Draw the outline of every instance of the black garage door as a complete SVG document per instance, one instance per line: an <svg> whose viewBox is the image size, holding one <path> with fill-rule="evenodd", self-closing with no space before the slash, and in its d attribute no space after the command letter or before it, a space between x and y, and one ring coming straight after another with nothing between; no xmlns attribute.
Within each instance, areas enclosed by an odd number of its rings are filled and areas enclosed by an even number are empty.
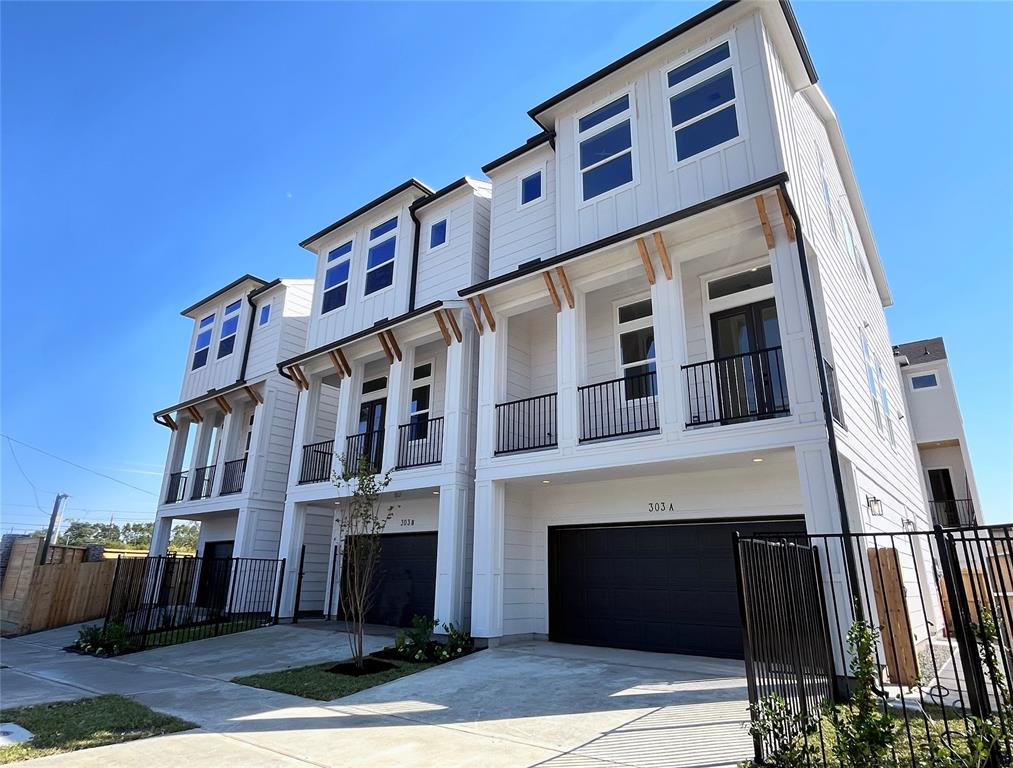
<svg viewBox="0 0 1013 768"><path fill-rule="evenodd" d="M739 658L743 653L732 540L733 530L743 533L804 531L803 521L740 521L731 523L638 525L595 527L549 528L550 639L555 641L653 651Z"/></svg>
<svg viewBox="0 0 1013 768"><path fill-rule="evenodd" d="M410 626L413 615L432 616L434 611L437 552L437 532L427 533L387 534L382 536L379 561L374 580L374 597L373 604L366 618L368 623L398 627Z"/></svg>

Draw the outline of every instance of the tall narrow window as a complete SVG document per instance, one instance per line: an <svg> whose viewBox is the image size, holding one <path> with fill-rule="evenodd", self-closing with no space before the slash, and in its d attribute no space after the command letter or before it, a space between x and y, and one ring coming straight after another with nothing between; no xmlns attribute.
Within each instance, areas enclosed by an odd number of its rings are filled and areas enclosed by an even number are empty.
<svg viewBox="0 0 1013 768"><path fill-rule="evenodd" d="M668 73L670 123L674 134L675 153L679 162L738 137L739 131L736 108L736 96L729 44L726 42Z"/></svg>
<svg viewBox="0 0 1013 768"><path fill-rule="evenodd" d="M883 418L886 424L889 439L892 446L896 446L894 428L891 416L891 412L889 396L886 384L886 379L882 366L877 359L876 363L877 371L877 377L883 414Z"/></svg>
<svg viewBox="0 0 1013 768"><path fill-rule="evenodd" d="M430 243L429 245L430 251L443 245L447 242L447 219L443 219L432 224L430 230Z"/></svg>
<svg viewBox="0 0 1013 768"><path fill-rule="evenodd" d="M876 365L869 341L867 333L863 328L861 335L863 354L866 370L868 387L870 395L872 408L874 413L877 428L881 433L883 427L879 399L879 389L875 365Z"/></svg>
<svg viewBox="0 0 1013 768"><path fill-rule="evenodd" d="M631 400L656 395L656 380L655 347L651 299L648 298L619 306L617 312L617 342L621 375L624 380L625 398Z"/></svg>
<svg viewBox="0 0 1013 768"><path fill-rule="evenodd" d="M353 243L350 241L330 251L327 257L327 267L324 280L324 290L321 309L321 314L325 314L346 304L350 267L350 257Z"/></svg>
<svg viewBox="0 0 1013 768"><path fill-rule="evenodd" d="M848 254L855 266L856 270L863 279L867 286L869 276L866 268L865 261L855 242L851 226L843 205L839 204L838 208L841 226L845 239L845 243Z"/></svg>
<svg viewBox="0 0 1013 768"><path fill-rule="evenodd" d="M819 168L823 194L829 225L832 233L836 238L836 227L832 208L830 192L825 170L823 157L818 147L816 149L818 158Z"/></svg>
<svg viewBox="0 0 1013 768"><path fill-rule="evenodd" d="M217 356L220 359L233 353L238 327L242 300L237 300L225 308Z"/></svg>
<svg viewBox="0 0 1013 768"><path fill-rule="evenodd" d="M409 421L412 426L410 440L420 440L428 438L429 417L431 404L432 366L431 362L415 366L413 373L413 378L411 394L411 401L409 405L410 414Z"/></svg>
<svg viewBox="0 0 1013 768"><path fill-rule="evenodd" d="M578 120L579 161L583 201L587 201L633 181L632 135L630 98L627 94L588 114Z"/></svg>
<svg viewBox="0 0 1013 768"><path fill-rule="evenodd" d="M195 370L204 366L207 362L215 318L215 314L211 314L200 321L194 348L194 352L191 370Z"/></svg>
<svg viewBox="0 0 1013 768"><path fill-rule="evenodd" d="M394 217L371 229L369 235L369 245L367 255L365 293L367 295L392 285L393 280L394 263L396 248L396 229L398 222L398 218Z"/></svg>
<svg viewBox="0 0 1013 768"><path fill-rule="evenodd" d="M264 326L268 324L270 320L271 308L271 304L267 304L263 306L262 305L259 317L259 326Z"/></svg>

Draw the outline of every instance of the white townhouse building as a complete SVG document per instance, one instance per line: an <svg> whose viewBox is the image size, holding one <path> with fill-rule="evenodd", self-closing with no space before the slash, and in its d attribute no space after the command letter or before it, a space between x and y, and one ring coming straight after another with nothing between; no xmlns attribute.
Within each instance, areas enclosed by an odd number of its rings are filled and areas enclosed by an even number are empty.
<svg viewBox="0 0 1013 768"><path fill-rule="evenodd" d="M910 429L918 451L924 486L934 523L947 527L983 524L981 506L953 378L949 365L943 338L934 338L900 344L894 347L895 360L900 367L907 412L911 421Z"/></svg>
<svg viewBox="0 0 1013 768"><path fill-rule="evenodd" d="M277 360L304 348L313 288L312 280L278 279L268 282L248 274L183 310L182 315L193 321L193 331L186 359L180 401L153 414L156 422L169 428L171 435L150 550L153 555L166 554L172 521L182 519L201 522L197 554L209 557L277 558L280 537L298 388L278 373Z"/></svg>
<svg viewBox="0 0 1013 768"><path fill-rule="evenodd" d="M545 636L558 641L721 656L742 656L732 531L860 532L932 525L884 311L893 301L837 120L827 101L788 2L721 2L530 110L542 132L483 169L493 182L488 277L460 291L480 334L471 632L480 639Z"/></svg>
<svg viewBox="0 0 1013 768"><path fill-rule="evenodd" d="M392 472L387 497L395 509L383 537L371 623L405 627L416 613L467 625L470 607L477 360L477 335L457 290L488 276L489 183L463 178L436 192L412 178L300 243L316 256L316 279L305 349L280 361L277 368L299 388L280 553L288 562L280 608L283 618L304 614L339 615L340 547L337 505L348 491L332 482L344 462L354 465L365 459L379 473Z"/></svg>

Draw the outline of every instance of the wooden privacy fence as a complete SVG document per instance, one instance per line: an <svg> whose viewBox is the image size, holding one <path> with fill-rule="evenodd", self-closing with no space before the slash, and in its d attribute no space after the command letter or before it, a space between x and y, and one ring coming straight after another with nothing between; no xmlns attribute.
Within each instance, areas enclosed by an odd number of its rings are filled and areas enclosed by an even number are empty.
<svg viewBox="0 0 1013 768"><path fill-rule="evenodd" d="M22 634L104 617L116 568L116 561L84 562L85 552L84 548L50 547L51 556L46 564L36 563L41 540L36 538L18 539L13 546L0 593L0 632L5 635Z"/></svg>

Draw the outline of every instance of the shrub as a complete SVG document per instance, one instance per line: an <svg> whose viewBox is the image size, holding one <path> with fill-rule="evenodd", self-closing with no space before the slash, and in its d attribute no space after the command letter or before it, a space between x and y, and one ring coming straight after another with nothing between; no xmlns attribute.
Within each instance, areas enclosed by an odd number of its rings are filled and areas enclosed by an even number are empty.
<svg viewBox="0 0 1013 768"><path fill-rule="evenodd" d="M752 737L763 741L769 746L765 764L777 768L806 768L818 763L815 744L810 741L810 737L817 732L817 722L814 717L793 713L782 696L771 695L750 707L752 716L749 732ZM744 763L742 768L753 765L751 763Z"/></svg>
<svg viewBox="0 0 1013 768"><path fill-rule="evenodd" d="M92 625L84 627L79 631L79 635L73 646L77 650L97 656L113 656L137 650L139 645L131 638L126 626L117 622L110 622L106 626Z"/></svg>
<svg viewBox="0 0 1013 768"><path fill-rule="evenodd" d="M395 639L395 650L400 657L412 661L428 661L445 662L463 655L471 650L473 643L471 636L451 623L444 623L442 627L447 636L446 644L433 640L433 632L439 624L438 619L417 615L412 618L412 628L398 633Z"/></svg>

